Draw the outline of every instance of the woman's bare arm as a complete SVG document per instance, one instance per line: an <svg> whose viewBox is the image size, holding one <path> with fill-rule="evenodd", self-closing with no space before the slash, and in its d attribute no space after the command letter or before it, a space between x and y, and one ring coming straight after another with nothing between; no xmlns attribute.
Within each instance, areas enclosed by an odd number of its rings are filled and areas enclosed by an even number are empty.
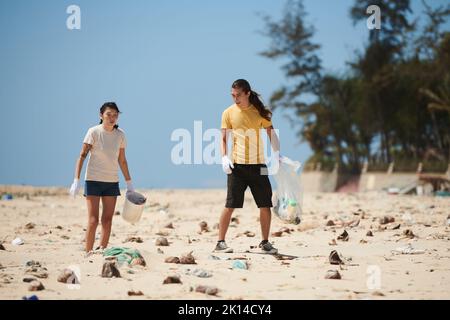
<svg viewBox="0 0 450 320"><path fill-rule="evenodd" d="M124 176L126 182L131 180L131 176L130 176L127 162L125 154L125 150L124 148L120 148L118 160L120 168Z"/></svg>
<svg viewBox="0 0 450 320"><path fill-rule="evenodd" d="M75 179L80 179L80 177L84 161L92 147L92 145L85 143L84 143L82 147L81 151L76 163L75 174Z"/></svg>

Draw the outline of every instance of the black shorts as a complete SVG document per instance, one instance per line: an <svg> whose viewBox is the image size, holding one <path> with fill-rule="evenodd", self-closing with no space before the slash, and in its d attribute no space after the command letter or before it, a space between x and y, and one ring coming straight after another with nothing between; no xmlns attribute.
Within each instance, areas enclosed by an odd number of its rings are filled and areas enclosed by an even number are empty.
<svg viewBox="0 0 450 320"><path fill-rule="evenodd" d="M120 196L119 182L112 182L90 181L85 181L84 197L85 196Z"/></svg>
<svg viewBox="0 0 450 320"><path fill-rule="evenodd" d="M232 169L232 173L227 175L227 191L226 208L242 208L243 206L245 190L249 186L258 208L272 207L272 190L269 178L267 174L267 166L264 164L234 164L234 168Z"/></svg>

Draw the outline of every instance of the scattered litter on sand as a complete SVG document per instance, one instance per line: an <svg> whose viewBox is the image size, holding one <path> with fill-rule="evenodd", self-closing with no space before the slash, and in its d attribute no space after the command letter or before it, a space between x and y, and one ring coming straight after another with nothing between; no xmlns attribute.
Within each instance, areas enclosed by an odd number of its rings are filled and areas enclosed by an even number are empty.
<svg viewBox="0 0 450 320"><path fill-rule="evenodd" d="M187 254L183 255L180 259L180 264L196 264L195 258L192 255L192 251Z"/></svg>
<svg viewBox="0 0 450 320"><path fill-rule="evenodd" d="M248 266L247 261L239 260L234 260L233 264L232 265L232 269L238 269L247 270L248 268Z"/></svg>
<svg viewBox="0 0 450 320"><path fill-rule="evenodd" d="M325 276L325 279L341 279L341 275L340 275L339 271L335 270L328 270Z"/></svg>
<svg viewBox="0 0 450 320"><path fill-rule="evenodd" d="M170 276L166 277L164 281L163 280L163 284L182 284L181 280L179 276L173 275L174 276Z"/></svg>
<svg viewBox="0 0 450 320"><path fill-rule="evenodd" d="M350 240L349 239L349 235L345 229L344 232L336 238L339 240L346 241Z"/></svg>
<svg viewBox="0 0 450 320"><path fill-rule="evenodd" d="M421 254L425 253L425 250L417 249L416 249L411 245L413 244L409 244L403 247L399 247L391 251L394 253L405 254Z"/></svg>
<svg viewBox="0 0 450 320"><path fill-rule="evenodd" d="M386 224L390 223L395 222L395 218L391 216L385 216L379 219L379 221L380 224Z"/></svg>
<svg viewBox="0 0 450 320"><path fill-rule="evenodd" d="M195 292L203 293L209 295L218 295L216 294L220 291L219 290L217 287L211 286L206 286L200 285L195 288Z"/></svg>
<svg viewBox="0 0 450 320"><path fill-rule="evenodd" d="M196 268L198 269L190 270L192 269L187 269L185 270L185 274L189 275L193 275L202 278L208 278L213 276L212 273L212 272L202 269Z"/></svg>
<svg viewBox="0 0 450 320"><path fill-rule="evenodd" d="M78 284L80 283L79 280L74 271L68 268L65 268L58 277L57 280L59 282L71 284Z"/></svg>
<svg viewBox="0 0 450 320"><path fill-rule="evenodd" d="M336 250L332 250L329 256L329 260L330 264L337 265L343 264L343 262L338 253Z"/></svg>
<svg viewBox="0 0 450 320"><path fill-rule="evenodd" d="M180 263L180 259L179 258L175 256L170 256L172 257L169 257L165 259L165 263L173 263L177 264Z"/></svg>
<svg viewBox="0 0 450 320"><path fill-rule="evenodd" d="M12 245L23 245L24 243L24 241L20 238L18 237L13 240L11 242Z"/></svg>
<svg viewBox="0 0 450 320"><path fill-rule="evenodd" d="M143 243L143 241L141 237L135 236L128 236L123 242L123 243L130 242Z"/></svg>
<svg viewBox="0 0 450 320"><path fill-rule="evenodd" d="M117 262L117 260L114 256L114 258L109 258L109 260L106 260L103 265L102 268L101 276L105 278L110 278L114 277L118 278L121 277L119 269Z"/></svg>
<svg viewBox="0 0 450 320"><path fill-rule="evenodd" d="M128 296L140 296L144 295L142 291L137 291L131 290L127 292Z"/></svg>
<svg viewBox="0 0 450 320"><path fill-rule="evenodd" d="M45 289L44 285L39 281L37 280L33 280L35 281L31 281L29 286L28 289L30 291L40 291Z"/></svg>
<svg viewBox="0 0 450 320"><path fill-rule="evenodd" d="M158 246L169 246L169 242L168 242L167 238L163 237L160 237L155 240L155 245Z"/></svg>

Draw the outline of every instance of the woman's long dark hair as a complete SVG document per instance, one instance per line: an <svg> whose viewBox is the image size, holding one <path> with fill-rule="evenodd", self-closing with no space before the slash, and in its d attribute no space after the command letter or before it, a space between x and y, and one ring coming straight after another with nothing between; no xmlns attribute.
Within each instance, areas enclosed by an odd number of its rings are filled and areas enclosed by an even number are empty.
<svg viewBox="0 0 450 320"><path fill-rule="evenodd" d="M262 117L269 121L270 121L272 116L272 112L264 106L263 102L261 101L260 96L258 93L252 90L248 81L244 79L239 79L235 81L234 81L232 85L232 88L239 88L245 92L243 93L247 93L250 92L249 101L258 111L261 116Z"/></svg>
<svg viewBox="0 0 450 320"><path fill-rule="evenodd" d="M100 109L100 114L104 115L103 114L106 110L108 108L112 109L120 113L120 112L115 102L105 102ZM116 123L116 125L114 125L114 129L117 129L119 127ZM104 123L103 122L102 118L100 121L100 124Z"/></svg>

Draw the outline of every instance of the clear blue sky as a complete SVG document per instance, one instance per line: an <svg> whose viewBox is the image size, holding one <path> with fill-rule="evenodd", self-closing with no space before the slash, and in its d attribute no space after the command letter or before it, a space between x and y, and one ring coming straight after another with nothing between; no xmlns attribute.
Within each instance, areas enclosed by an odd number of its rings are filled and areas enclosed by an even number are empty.
<svg viewBox="0 0 450 320"><path fill-rule="evenodd" d="M87 129L98 123L98 110L104 101L116 101L122 113L119 123L126 133L128 141L127 158L136 187L186 188L225 187L226 178L219 165L173 165L170 156L174 143L169 139L175 128L186 128L192 132L195 119L203 121L203 129L219 127L221 112L231 104L230 85L236 78L246 78L265 100L285 81L279 63L257 55L268 47L269 40L257 32L265 29L260 13L279 17L285 2L272 0L220 1L201 0L189 1L50 0L46 1L4 0L0 2L0 104L1 108L0 131L2 150L0 161L0 184L70 185L77 156ZM364 23L353 26L348 13L353 0L309 0L304 2L309 20L317 30L314 40L322 45L321 56L325 70L339 72L345 71L345 62L352 58L355 50L362 49L368 31ZM299 144L294 130L285 118L286 113L278 109L274 115L274 126L279 128L283 154L304 162L312 152L306 144ZM71 3L81 7L81 30L67 30L66 25L66 9ZM421 10L421 2L412 0L414 10ZM447 1L432 1L433 5Z"/></svg>

